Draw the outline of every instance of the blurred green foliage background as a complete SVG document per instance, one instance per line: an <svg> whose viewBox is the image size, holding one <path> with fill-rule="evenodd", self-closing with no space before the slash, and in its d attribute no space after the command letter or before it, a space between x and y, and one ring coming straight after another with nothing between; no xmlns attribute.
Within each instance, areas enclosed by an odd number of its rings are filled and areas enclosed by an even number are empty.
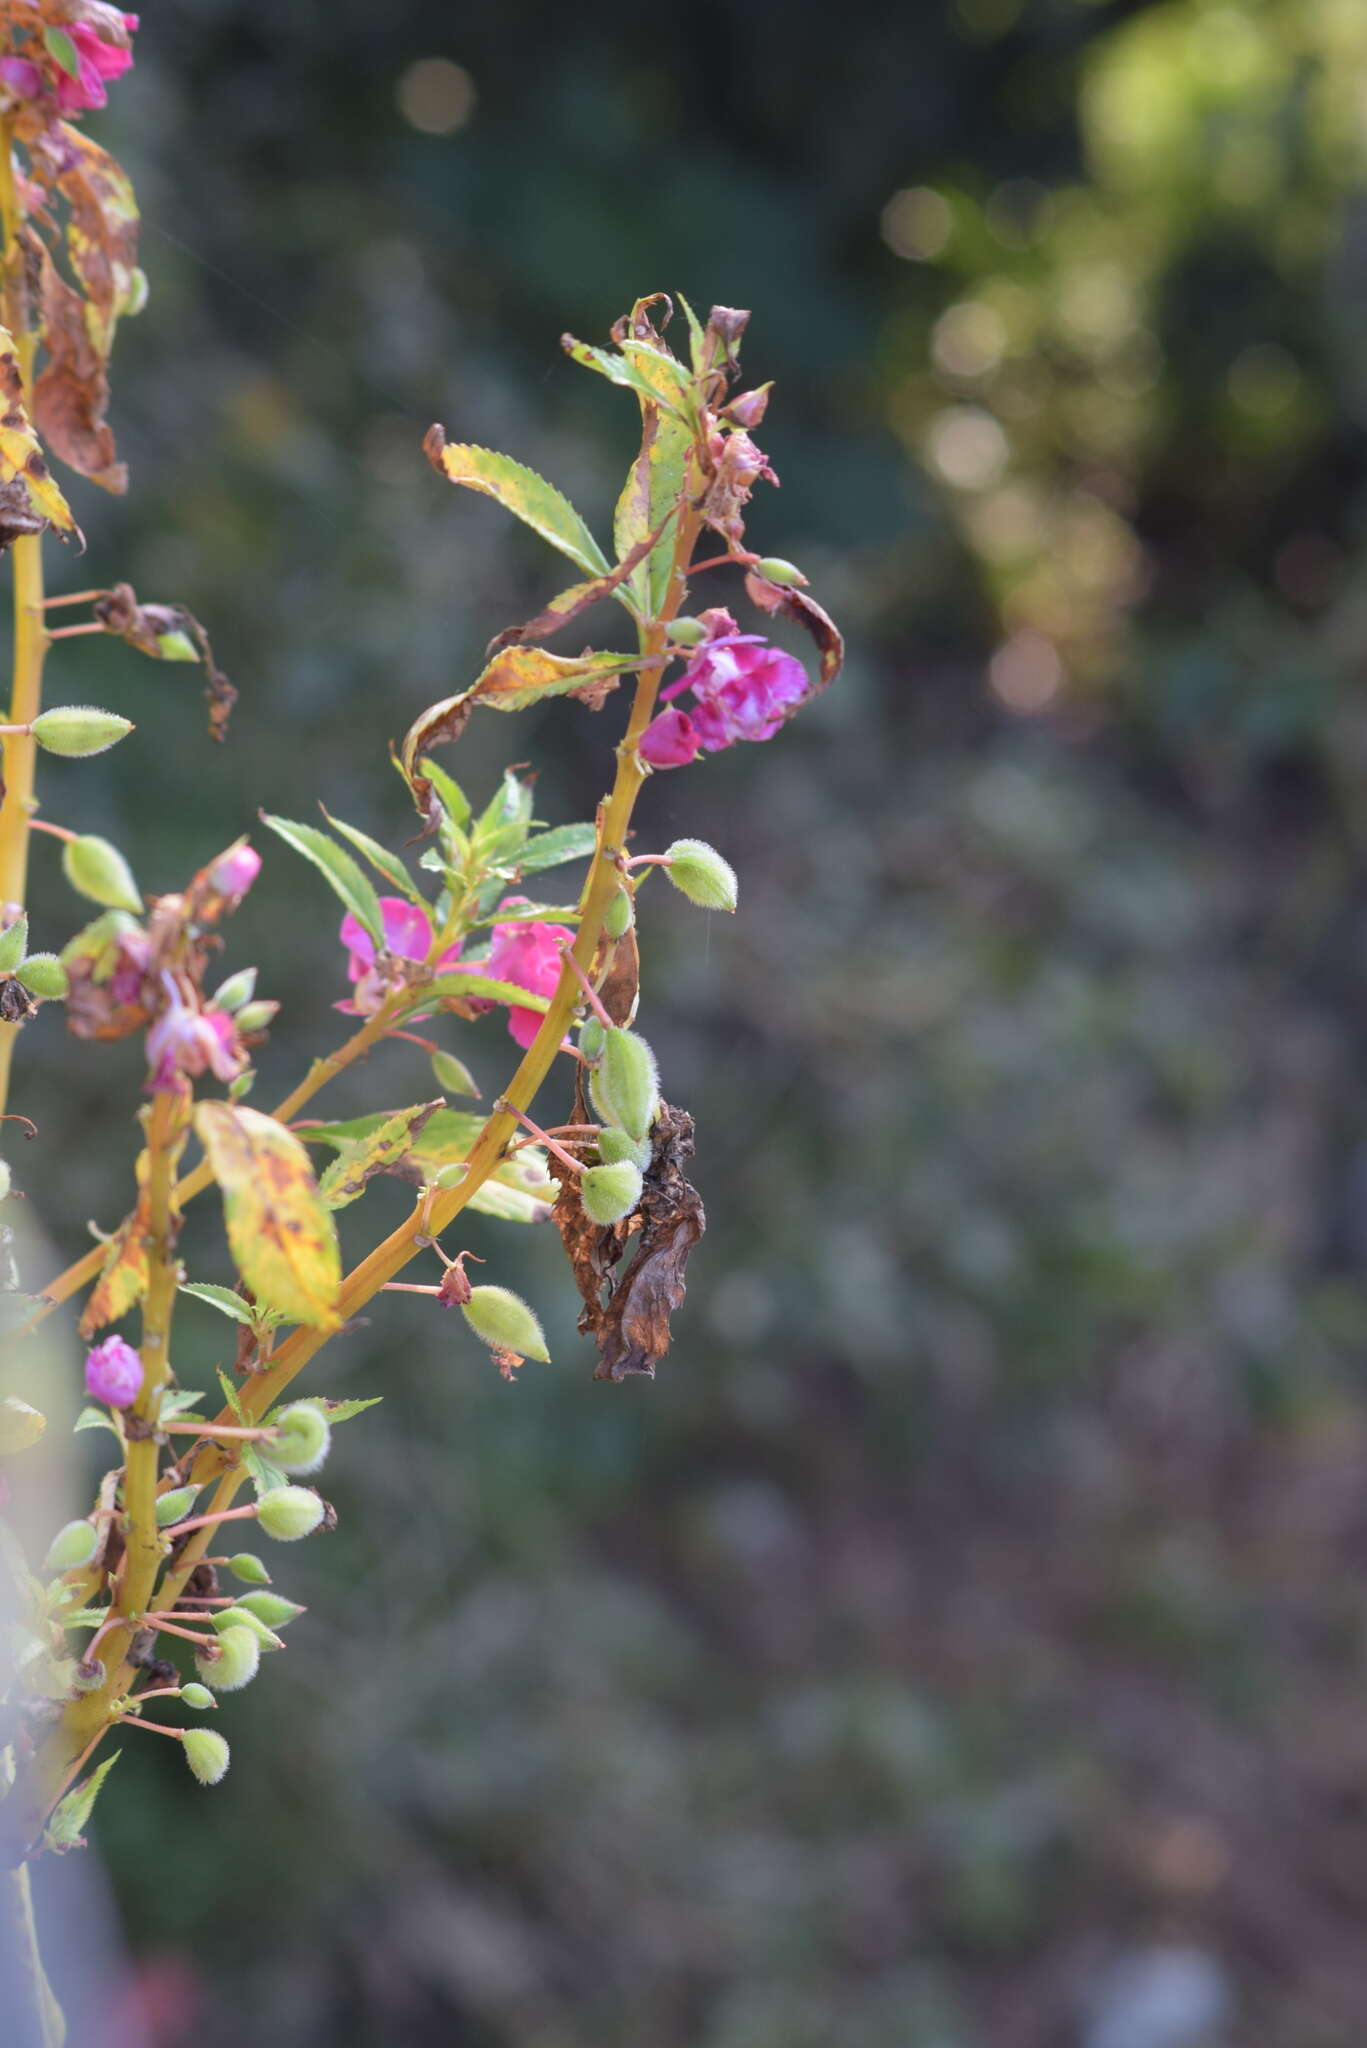
<svg viewBox="0 0 1367 2048"><path fill-rule="evenodd" d="M633 447L633 405L559 355L562 328L594 340L644 290L753 307L746 367L778 388L762 439L783 481L755 504L750 538L801 563L851 636L847 677L778 741L650 784L638 845L707 837L742 875L735 923L647 893L643 1016L671 1097L694 1110L709 1229L659 1382L596 1387L555 1240L471 1224L472 1246L537 1302L557 1361L505 1386L458 1328L400 1297L332 1351L319 1390L386 1396L339 1437L327 1481L342 1527L276 1573L312 1609L258 1685L222 1712L235 1770L218 1794L131 1742L99 1816L148 2041L303 2048L1356 2048L1367 2036L1367 1535L1364 794L1367 16L1358 0L973 0L644 10L404 0L199 0L145 16L138 67L91 129L129 164L145 207L150 307L119 339L114 416L134 480L126 503L74 492L91 556L61 573L192 605L243 695L229 747L208 745L193 675L79 641L53 665L54 689L136 717L139 735L99 763L45 766L48 815L117 838L149 890L171 888L265 808L309 818L317 801L397 846L412 822L385 749L423 705L468 681L488 638L557 588L550 558L492 507L444 487L418 451L431 419L554 475L601 527ZM49 1014L26 1036L19 1105L42 1123L23 1181L65 1259L126 1206L139 1048L73 1048ZM332 899L275 844L230 942L286 1007L261 1066L264 1103L343 1030ZM548 822L590 816L621 714L560 704L512 724L479 718L450 764L478 796L508 760L535 760ZM421 1055L393 1045L334 1093L338 1113L421 1099ZM35 941L60 944L79 916L40 847ZM450 1038L493 1095L512 1051L492 1018ZM382 1184L342 1218L353 1253L404 1213L405 1191ZM203 1384L226 1327L187 1305L180 1373ZM199 1278L225 1277L217 1222L200 1204L185 1238Z"/></svg>

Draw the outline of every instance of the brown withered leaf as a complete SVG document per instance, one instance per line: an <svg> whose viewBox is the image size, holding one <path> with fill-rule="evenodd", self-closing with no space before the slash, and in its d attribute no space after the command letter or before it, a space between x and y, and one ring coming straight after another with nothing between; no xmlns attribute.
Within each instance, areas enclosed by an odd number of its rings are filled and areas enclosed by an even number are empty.
<svg viewBox="0 0 1367 2048"><path fill-rule="evenodd" d="M636 1212L611 1226L595 1225L585 1217L574 1180L566 1171L553 1213L584 1304L578 1327L595 1338L600 1356L593 1377L615 1381L638 1374L650 1377L671 1343L670 1318L684 1299L686 1261L705 1231L702 1200L683 1174L683 1162L693 1154L693 1123L688 1113L664 1103L651 1135L655 1151ZM626 1269L613 1281L613 1272L634 1238L635 1248ZM577 1101L576 1116L582 1111L582 1091ZM549 1170L559 1178L553 1159Z"/></svg>
<svg viewBox="0 0 1367 2048"><path fill-rule="evenodd" d="M79 1325L79 1335L87 1340L109 1323L120 1319L142 1298L148 1286L148 1263L146 1240L151 1226L147 1195L142 1194L135 1209L110 1239L103 1266L85 1306Z"/></svg>
<svg viewBox="0 0 1367 2048"><path fill-rule="evenodd" d="M18 979L13 977L0 977L0 1023L13 1024L22 1023L37 1010L38 1005Z"/></svg>
<svg viewBox="0 0 1367 2048"><path fill-rule="evenodd" d="M615 942L601 933L591 976L604 1008L615 1025L629 1026L635 1015L639 994L639 952L634 924Z"/></svg>
<svg viewBox="0 0 1367 2048"><path fill-rule="evenodd" d="M95 348L107 358L119 316L132 303L137 286L138 210L131 183L117 162L80 130L64 121L46 126L28 140L32 172L50 195L56 191L66 202L69 212L66 239L72 270L90 305L90 338Z"/></svg>
<svg viewBox="0 0 1367 2048"><path fill-rule="evenodd" d="M28 235L27 246L36 260L43 339L49 357L33 388L33 407L35 422L52 451L65 463L112 493L121 495L127 488L127 467L117 461L113 433L105 418L110 396L105 359L91 342L84 299L60 277L50 255L36 235Z"/></svg>
<svg viewBox="0 0 1367 2048"><path fill-rule="evenodd" d="M16 539L40 533L45 529L47 522L34 508L22 479L15 476L0 482L0 552L7 550Z"/></svg>
<svg viewBox="0 0 1367 2048"><path fill-rule="evenodd" d="M634 546L608 575L574 585L551 600L544 610L523 625L507 628L489 643L486 652L490 657L503 648L532 640L549 637L620 586L651 551L674 516L672 509L654 530ZM595 699L594 708L598 708L606 695L617 684L615 677L599 681L569 693L584 701Z"/></svg>
<svg viewBox="0 0 1367 2048"><path fill-rule="evenodd" d="M752 571L744 578L747 595L758 608L770 615L781 614L802 627L814 641L819 655L819 681L809 692L805 702L825 689L838 675L843 664L844 648L842 636L830 616L801 588L772 584ZM800 706L793 706L788 715L792 714Z"/></svg>

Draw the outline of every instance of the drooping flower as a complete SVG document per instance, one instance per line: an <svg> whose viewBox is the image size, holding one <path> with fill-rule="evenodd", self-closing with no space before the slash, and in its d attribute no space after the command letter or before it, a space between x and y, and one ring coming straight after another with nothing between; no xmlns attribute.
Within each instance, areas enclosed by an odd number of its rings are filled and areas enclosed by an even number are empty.
<svg viewBox="0 0 1367 2048"><path fill-rule="evenodd" d="M348 1014L373 1015L398 983L398 973L392 966L387 970L377 964L375 945L355 915L348 913L341 922L340 938L348 950L348 978L356 987L351 1000L335 1006ZM379 901L385 949L392 961L426 962L435 937L428 914L419 906L397 897L380 897ZM439 969L453 964L461 957L458 944L446 950L435 963Z"/></svg>
<svg viewBox="0 0 1367 2048"><path fill-rule="evenodd" d="M572 943L572 934L564 927L533 920L501 922L493 927L492 943L485 969L490 977L508 982L549 999L554 993L559 980L562 962L559 942ZM507 1026L513 1039L525 1049L530 1046L542 1022L542 1014L529 1008L511 1007ZM519 896L505 897L498 907L502 911L524 906L529 899Z"/></svg>
<svg viewBox="0 0 1367 2048"><path fill-rule="evenodd" d="M163 974L168 1003L147 1034L146 1049L152 1090L178 1087L180 1080L209 1072L226 1085L237 1079L250 1062L241 1042L236 1019L226 1011L212 1006L200 1011L186 1001L169 974Z"/></svg>
<svg viewBox="0 0 1367 2048"><path fill-rule="evenodd" d="M137 1397L143 1385L143 1367L137 1351L120 1336L112 1335L88 1352L85 1369L85 1387L91 1398L119 1408L128 1407Z"/></svg>
<svg viewBox="0 0 1367 2048"><path fill-rule="evenodd" d="M714 754L740 741L762 741L771 738L810 691L802 664L756 635L740 634L730 613L715 608L702 615L710 637L699 645L685 672L660 694L665 702L691 689L695 702L688 714L671 708L658 714L640 737L641 754L653 767L673 767L692 761L700 749Z"/></svg>
<svg viewBox="0 0 1367 2048"><path fill-rule="evenodd" d="M762 478L777 486L779 481L767 458L744 429L740 428L727 435L716 431L708 438L713 477L703 501L703 515L706 525L721 533L739 547L744 534L743 507L748 503L755 483Z"/></svg>
<svg viewBox="0 0 1367 2048"><path fill-rule="evenodd" d="M77 59L77 77L73 77L50 53L44 63L13 55L0 58L0 80L17 98L34 99L50 94L55 99L57 112L65 117L101 107L107 103L106 82L118 78L133 66L133 51L123 43L105 40L96 27L87 23L69 22L63 28ZM103 10L104 22L117 34L119 21L130 36L138 30L139 16L110 7Z"/></svg>

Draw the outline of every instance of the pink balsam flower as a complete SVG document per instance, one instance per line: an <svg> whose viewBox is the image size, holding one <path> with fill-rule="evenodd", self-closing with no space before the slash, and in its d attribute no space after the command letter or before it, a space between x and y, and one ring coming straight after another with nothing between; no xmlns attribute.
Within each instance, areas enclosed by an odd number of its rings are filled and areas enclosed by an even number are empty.
<svg viewBox="0 0 1367 2048"><path fill-rule="evenodd" d="M684 674L660 693L664 703L690 689L695 700L690 713L669 709L658 714L641 736L640 753L654 767L673 767L692 761L700 749L713 754L741 741L762 741L771 738L809 693L809 682L801 663L756 635L741 634L729 613L715 608L703 615L710 637L699 645Z"/></svg>
<svg viewBox="0 0 1367 2048"><path fill-rule="evenodd" d="M118 78L131 68L135 59L130 48L103 39L96 28L88 24L70 22L63 26L76 55L78 74L74 79L49 53L46 64L12 55L0 59L0 79L17 98L36 99L49 92L55 99L58 113L67 116L102 107L107 103L106 82ZM130 35L138 30L139 16L109 8L107 17L112 24L117 15Z"/></svg>
<svg viewBox="0 0 1367 2048"><path fill-rule="evenodd" d="M186 1003L169 975L162 976L168 993L168 1003L147 1034L146 1049L152 1090L176 1088L184 1078L195 1077L209 1071L226 1086L236 1080L249 1064L248 1055L240 1041L235 1020L228 1012L211 1007L199 1011Z"/></svg>
<svg viewBox="0 0 1367 2048"><path fill-rule="evenodd" d="M404 961L422 963L428 959L434 940L433 926L424 908L397 897L380 897L379 902L385 951L392 958L388 972L378 966L373 941L354 914L348 913L341 922L340 938L348 950L348 979L356 986L352 999L335 1006L348 1014L373 1015L399 983L402 971L391 964ZM435 964L439 969L451 966L461 958L458 944L444 951Z"/></svg>
<svg viewBox="0 0 1367 2048"><path fill-rule="evenodd" d="M118 1408L127 1407L136 1399L143 1386L143 1368L138 1353L120 1336L112 1335L88 1352L85 1369L85 1389L92 1398Z"/></svg>
<svg viewBox="0 0 1367 2048"><path fill-rule="evenodd" d="M572 935L565 927L532 920L500 923L493 926L492 943L485 970L491 978L508 982L548 999L554 994L560 977L562 961L559 942L572 943ZM530 1046L542 1022L542 1014L529 1008L511 1007L507 1026L512 1037L524 1049ZM527 904L528 898L513 895L502 900L498 909L507 910Z"/></svg>

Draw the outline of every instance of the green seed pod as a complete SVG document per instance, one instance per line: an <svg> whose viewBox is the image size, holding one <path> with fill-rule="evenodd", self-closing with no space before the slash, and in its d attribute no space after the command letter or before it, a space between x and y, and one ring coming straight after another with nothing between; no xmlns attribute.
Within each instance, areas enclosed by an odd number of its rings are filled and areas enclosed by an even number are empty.
<svg viewBox="0 0 1367 2048"><path fill-rule="evenodd" d="M613 1223L634 1211L640 1198L643 1182L641 1170L628 1159L585 1168L579 1179L580 1195L585 1214L593 1222L604 1225Z"/></svg>
<svg viewBox="0 0 1367 2048"><path fill-rule="evenodd" d="M700 840L682 839L674 842L666 852L670 865L664 870L672 884L691 901L703 907L734 912L737 906L738 886L736 873L715 849Z"/></svg>
<svg viewBox="0 0 1367 2048"><path fill-rule="evenodd" d="M54 1537L45 1556L44 1571L57 1574L84 1567L92 1561L98 1545L98 1532L88 1521L78 1520L67 1523Z"/></svg>
<svg viewBox="0 0 1367 2048"><path fill-rule="evenodd" d="M236 1577L247 1583L258 1586L268 1586L271 1582L270 1575L261 1560L252 1553L237 1553L228 1560L227 1567Z"/></svg>
<svg viewBox="0 0 1367 2048"><path fill-rule="evenodd" d="M782 558L767 557L760 560L754 565L755 573L773 584L783 586L806 586L808 579L794 564Z"/></svg>
<svg viewBox="0 0 1367 2048"><path fill-rule="evenodd" d="M219 1783L229 1769L230 1757L229 1746L224 1738L215 1731L207 1728L191 1728L183 1731L181 1738L186 1761L193 1774L202 1785L210 1786Z"/></svg>
<svg viewBox="0 0 1367 2048"><path fill-rule="evenodd" d="M211 1007L234 1013L251 1000L254 994L258 970L253 966L241 970L223 982L210 998Z"/></svg>
<svg viewBox="0 0 1367 2048"><path fill-rule="evenodd" d="M282 1639L248 1608L236 1605L214 1611L210 1618L213 1626L220 1634L234 1627L246 1627L256 1638L263 1651L283 1649L284 1645Z"/></svg>
<svg viewBox="0 0 1367 2048"><path fill-rule="evenodd" d="M31 732L38 745L48 751L61 756L80 758L101 754L134 729L132 722L120 716L92 707L55 707L40 714L32 723Z"/></svg>
<svg viewBox="0 0 1367 2048"><path fill-rule="evenodd" d="M469 1325L482 1340L492 1348L516 1353L539 1362L550 1362L541 1325L531 1308L516 1294L501 1286L485 1285L473 1288L469 1301L462 1305L462 1312Z"/></svg>
<svg viewBox="0 0 1367 2048"><path fill-rule="evenodd" d="M267 1425L280 1430L280 1436L270 1447L269 1454L273 1462L289 1474L307 1474L318 1470L326 1460L331 1442L331 1427L321 1407L313 1401L304 1400L290 1404L267 1417Z"/></svg>
<svg viewBox="0 0 1367 2048"><path fill-rule="evenodd" d="M579 1050L585 1059L593 1064L601 1058L606 1039L605 1027L596 1016L589 1016L580 1028L579 1041Z"/></svg>
<svg viewBox="0 0 1367 2048"><path fill-rule="evenodd" d="M277 1594L263 1591L251 1593L240 1597L236 1603L237 1609L249 1611L274 1631L282 1628L295 1618L307 1611L305 1607Z"/></svg>
<svg viewBox="0 0 1367 2048"><path fill-rule="evenodd" d="M442 1050L438 1050L431 1055L431 1065L436 1082L445 1094L479 1100L480 1091L469 1070L461 1060Z"/></svg>
<svg viewBox="0 0 1367 2048"><path fill-rule="evenodd" d="M156 1519L159 1527L168 1527L185 1518L192 1508L200 1490L197 1486L183 1486L159 1497L156 1503Z"/></svg>
<svg viewBox="0 0 1367 2048"><path fill-rule="evenodd" d="M620 1026L606 1032L602 1060L591 1072L591 1095L604 1121L621 1127L639 1141L647 1137L658 1110L659 1096L657 1071L652 1051L644 1039Z"/></svg>
<svg viewBox="0 0 1367 2048"><path fill-rule="evenodd" d="M184 1704L196 1710L207 1710L217 1707L217 1702L212 1692L205 1686L193 1680L180 1686L180 1698Z"/></svg>
<svg viewBox="0 0 1367 2048"><path fill-rule="evenodd" d="M195 1665L201 1679L211 1683L215 1692L238 1690L247 1685L257 1674L262 1648L255 1633L241 1624L224 1630L218 1639L219 1656L212 1658L204 1651L195 1656Z"/></svg>
<svg viewBox="0 0 1367 2048"><path fill-rule="evenodd" d="M28 955L15 970L15 976L30 993L43 1000L59 1000L68 994L69 984L67 972L57 955L45 952Z"/></svg>
<svg viewBox="0 0 1367 2048"><path fill-rule="evenodd" d="M0 1202L4 1201L10 1193L12 1184L11 1171L7 1162L0 1158Z"/></svg>
<svg viewBox="0 0 1367 2048"><path fill-rule="evenodd" d="M314 1490L294 1486L271 1490L262 1495L258 1504L258 1519L263 1532L279 1541L295 1541L310 1535L322 1524L326 1514L325 1503Z"/></svg>
<svg viewBox="0 0 1367 2048"><path fill-rule="evenodd" d="M633 919L633 902L632 891L620 887L611 901L604 919L603 928L607 936L612 940L620 939L631 926Z"/></svg>
<svg viewBox="0 0 1367 2048"><path fill-rule="evenodd" d="M0 933L0 974L12 974L28 950L28 920L25 913L21 912L17 918Z"/></svg>
<svg viewBox="0 0 1367 2048"><path fill-rule="evenodd" d="M143 910L143 903L132 873L122 854L108 840L92 835L82 835L64 843L62 859L63 871L69 883L78 894L107 907L138 913Z"/></svg>
<svg viewBox="0 0 1367 2048"><path fill-rule="evenodd" d="M683 645L696 645L707 637L707 629L700 619L684 615L675 618L666 625L666 632L669 639Z"/></svg>
<svg viewBox="0 0 1367 2048"><path fill-rule="evenodd" d="M281 1006L278 1000L256 1000L246 1004L237 1012L236 1021L239 1032L249 1033L268 1028L278 1013Z"/></svg>
<svg viewBox="0 0 1367 2048"><path fill-rule="evenodd" d="M653 1148L649 1140L638 1141L630 1137L628 1133L613 1126L605 1126L599 1133L597 1143L600 1161L607 1166L626 1160L630 1162L644 1174L653 1159Z"/></svg>
<svg viewBox="0 0 1367 2048"><path fill-rule="evenodd" d="M176 629L157 636L158 657L170 661L194 662L199 659L198 652L188 634L182 630Z"/></svg>

